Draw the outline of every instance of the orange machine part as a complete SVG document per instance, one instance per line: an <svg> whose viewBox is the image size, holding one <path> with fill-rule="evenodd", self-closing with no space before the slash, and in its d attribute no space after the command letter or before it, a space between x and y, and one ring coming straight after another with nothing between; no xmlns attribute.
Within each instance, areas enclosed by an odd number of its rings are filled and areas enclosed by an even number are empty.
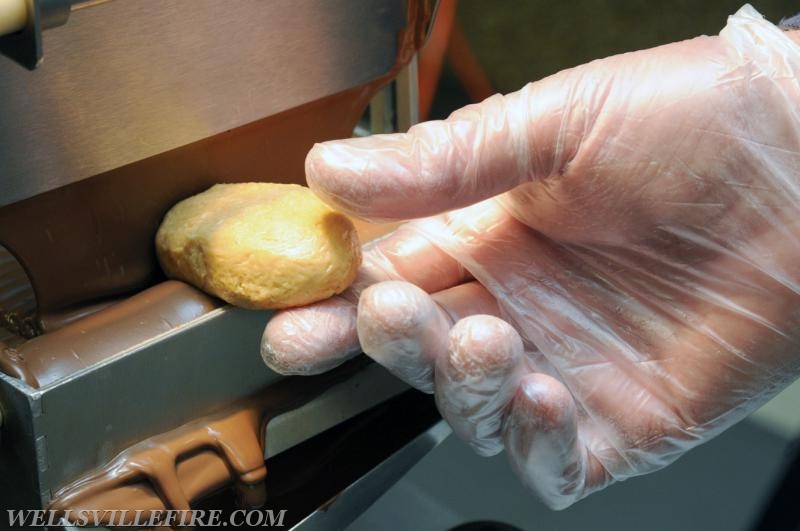
<svg viewBox="0 0 800 531"><path fill-rule="evenodd" d="M457 0L440 0L434 23L428 40L420 51L419 60L419 103L420 119L425 120L430 117L430 113L445 62L449 65L471 102L478 102L496 93L486 73L473 51L457 19Z"/></svg>

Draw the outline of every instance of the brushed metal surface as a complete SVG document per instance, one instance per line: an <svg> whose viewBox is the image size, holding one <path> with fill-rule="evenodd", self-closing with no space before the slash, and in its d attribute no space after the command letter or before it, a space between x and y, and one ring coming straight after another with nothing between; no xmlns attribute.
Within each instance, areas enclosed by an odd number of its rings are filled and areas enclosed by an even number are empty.
<svg viewBox="0 0 800 531"><path fill-rule="evenodd" d="M3 56L0 62L0 206L170 150L369 81L389 71L396 61L397 35L406 24L405 0L238 0L232 3L209 0L141 0L109 2L73 13L67 25L44 32L45 61L35 72L27 71Z"/></svg>
<svg viewBox="0 0 800 531"><path fill-rule="evenodd" d="M449 436L452 432L444 420L440 420L405 445L337 495L336 498L310 515L291 529L293 531L325 531L333 529L344 529L374 503L407 473L425 456Z"/></svg>
<svg viewBox="0 0 800 531"><path fill-rule="evenodd" d="M74 478L91 469L100 466L137 441L175 428L261 390L282 378L265 367L258 350L267 313L223 307L172 332L142 344L109 360L29 394L40 397L41 414L33 417L34 438L45 437L47 441L45 456L48 468L37 473L42 502L47 503L51 494Z"/></svg>
<svg viewBox="0 0 800 531"><path fill-rule="evenodd" d="M270 458L318 434L410 389L410 387L377 364L373 364L346 380L330 388L323 394L295 409L271 418L264 428L264 457Z"/></svg>
<svg viewBox="0 0 800 531"><path fill-rule="evenodd" d="M107 361L91 365L73 375L36 389L0 372L0 407L4 413L0 437L0 515L8 509L44 508L56 490L90 470L103 465L132 444L222 409L239 400L260 393L284 378L268 369L259 354L260 338L270 313L243 310L225 306L172 331L115 354ZM316 395L314 377L296 379L290 386L301 398L306 391L311 391L307 408L300 399L296 411L279 415L267 427L268 438L276 438L265 447L272 456L403 391L408 388L376 365L366 365L363 369L342 368L346 372L336 371L315 378L331 378L330 387L323 395Z"/></svg>

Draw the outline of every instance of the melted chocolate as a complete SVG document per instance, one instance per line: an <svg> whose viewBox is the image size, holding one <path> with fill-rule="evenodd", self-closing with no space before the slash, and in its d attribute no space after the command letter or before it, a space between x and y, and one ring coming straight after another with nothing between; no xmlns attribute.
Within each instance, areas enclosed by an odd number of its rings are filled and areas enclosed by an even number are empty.
<svg viewBox="0 0 800 531"><path fill-rule="evenodd" d="M217 307L219 302L177 282L162 283L115 304L113 298L142 289L164 280L155 260L153 237L165 212L178 201L217 183L265 179L304 184L304 158L313 143L349 135L372 96L408 63L425 38L433 7L432 0L408 1L408 26L399 36L397 65L386 75L367 84L264 119L214 137L0 208L0 244L7 246L25 268L35 291L40 319L45 334L21 344L20 338L0 344L0 370L35 387L44 386L96 363L127 348L187 322ZM354 222L363 242L385 233L395 225L373 225L358 221Z"/></svg>
<svg viewBox="0 0 800 531"><path fill-rule="evenodd" d="M124 300L111 304L91 306L85 310L89 315L73 314L51 317L45 322L49 329L56 330L16 345L0 343L0 371L17 378L35 388L40 388L109 358L127 349L185 324L221 306L222 302L178 281L165 281ZM393 224L369 224L355 220L359 236L365 241L381 235L393 228Z"/></svg>
<svg viewBox="0 0 800 531"><path fill-rule="evenodd" d="M320 376L287 378L267 388L260 396L252 398L225 412L195 421L174 430L138 443L122 453L104 467L82 477L56 493L49 509L75 517L80 510L128 511L126 522L133 522L136 510L142 511L139 521L149 520L151 511L169 510L189 510L192 502L233 482L236 486L240 507L257 508L264 504L266 497L264 482L267 472L263 457L262 432L268 420L281 413L298 407L364 367L367 362L360 358L334 371ZM103 524L108 524L113 513L107 513Z"/></svg>
<svg viewBox="0 0 800 531"><path fill-rule="evenodd" d="M261 180L304 183L304 157L315 142L349 136L372 96L408 63L425 38L434 3L430 0L408 1L408 26L398 37L398 61L390 72L372 82L190 145L0 208L0 241L19 259L32 282L43 322L67 308L71 314L89 303L138 291L163 280L155 259L153 237L164 214L175 203L216 183ZM262 430L269 418L302 405L359 368L364 360L356 360L335 371L315 377L283 379L260 396L213 417L204 418L131 447L107 465L83 477L57 493L50 508L64 512L71 509L130 510L188 509L191 502L233 481L244 505L254 507L263 504L265 471ZM138 343L172 329L218 307L219 302L179 282L164 282L77 321L50 319L54 330L13 349L0 344L0 369L37 387L51 383ZM363 240L384 232L387 228L357 224Z"/></svg>
<svg viewBox="0 0 800 531"><path fill-rule="evenodd" d="M248 505L258 507L264 503L263 482L266 476L260 432L260 412L251 406L213 419L202 419L169 433L146 440L128 449L103 468L79 480L57 495L51 509L58 511L103 510L129 510L132 515L137 509L146 512L165 509L178 510L189 510L191 501L224 485L232 479L241 485L251 487L247 499Z"/></svg>
<svg viewBox="0 0 800 531"><path fill-rule="evenodd" d="M180 326L220 306L221 302L183 283L176 281L167 281L153 287L86 317L70 323L55 331L38 337L14 347L6 346L0 343L0 371L20 379L35 388L41 387L99 362L122 351Z"/></svg>
<svg viewBox="0 0 800 531"><path fill-rule="evenodd" d="M286 528L291 528L315 511L336 511L339 502L352 505L353 500L341 495L346 489L440 419L432 396L414 390L410 390L267 460L266 465L269 471L266 481L268 499L263 509L275 512L286 511L283 522ZM237 508L234 497L227 491L219 491L193 504L193 508L206 511L217 510L222 512L221 520L226 521ZM315 527L321 527L322 522L317 521ZM342 522L335 516L333 521Z"/></svg>

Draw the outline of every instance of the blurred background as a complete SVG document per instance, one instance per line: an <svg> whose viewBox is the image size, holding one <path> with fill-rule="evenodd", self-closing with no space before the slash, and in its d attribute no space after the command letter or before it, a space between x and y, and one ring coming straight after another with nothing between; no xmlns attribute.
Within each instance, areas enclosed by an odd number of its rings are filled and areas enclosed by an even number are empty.
<svg viewBox="0 0 800 531"><path fill-rule="evenodd" d="M757 413L709 443L694 450L663 471L617 484L561 512L550 511L522 488L502 455L487 459L476 456L468 447L451 436L353 525L349 531L396 530L443 531L466 522L489 520L511 524L523 530L710 530L799 529L797 502L800 497L800 469L790 474L800 439L800 384L795 384ZM736 0L494 0L443 0L440 5L440 18L420 60L421 115L441 119L459 107L493 93L515 91L531 81L591 60L697 36L717 34L726 24L726 18L744 5ZM788 0L757 0L751 5L774 23L800 12L800 3Z"/></svg>
<svg viewBox="0 0 800 531"><path fill-rule="evenodd" d="M452 55L463 57L464 48L459 45L458 32L462 33L494 91L504 93L519 89L526 84L562 70L599 58L703 35L716 35L725 26L726 18L745 4L739 0L518 0L442 0L440 4L440 16L455 12L455 24L450 33L450 45L455 44ZM467 91L456 75L450 61L445 60L430 114L430 118L441 118L470 101ZM800 12L800 3L792 0L757 0L751 3L766 19L775 23ZM436 28L441 31L442 20Z"/></svg>

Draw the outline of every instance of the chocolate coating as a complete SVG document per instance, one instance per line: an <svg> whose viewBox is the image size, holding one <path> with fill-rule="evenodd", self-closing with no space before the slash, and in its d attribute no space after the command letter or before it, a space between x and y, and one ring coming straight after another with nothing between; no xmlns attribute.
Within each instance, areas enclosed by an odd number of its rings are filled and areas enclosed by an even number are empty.
<svg viewBox="0 0 800 531"><path fill-rule="evenodd" d="M0 344L0 369L7 374L17 377L33 387L39 388L99 362L124 350L184 324L221 306L221 302L181 282L166 281L86 317L72 322L55 331L30 340L14 348Z"/></svg>

